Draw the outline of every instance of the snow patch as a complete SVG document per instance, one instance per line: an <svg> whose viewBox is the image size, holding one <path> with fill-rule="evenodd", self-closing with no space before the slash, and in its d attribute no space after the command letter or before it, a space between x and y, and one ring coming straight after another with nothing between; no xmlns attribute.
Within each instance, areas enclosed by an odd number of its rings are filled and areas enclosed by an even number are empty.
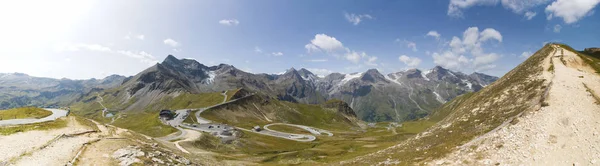
<svg viewBox="0 0 600 166"><path fill-rule="evenodd" d="M426 77L428 76L425 76L433 71L431 70L426 70L428 71L421 72L422 77L427 81L430 81L430 79Z"/></svg>
<svg viewBox="0 0 600 166"><path fill-rule="evenodd" d="M347 74L345 75L343 80L340 81L340 85L344 85L345 84L349 81L354 79L359 78L361 77L363 73L354 73L352 74Z"/></svg>
<svg viewBox="0 0 600 166"><path fill-rule="evenodd" d="M442 103L446 103L446 102L438 93L434 91L433 93L435 94L437 100Z"/></svg>
<svg viewBox="0 0 600 166"><path fill-rule="evenodd" d="M397 82L398 77L399 77L397 73L393 74L390 74L394 76L394 78L392 78L388 75L385 75L384 77L391 82L395 83L399 85L402 85L402 82L401 84L398 80Z"/></svg>
<svg viewBox="0 0 600 166"><path fill-rule="evenodd" d="M463 78L462 82L468 85L466 86L470 88L468 89L472 89L472 83L467 80L464 80Z"/></svg>
<svg viewBox="0 0 600 166"><path fill-rule="evenodd" d="M453 76L456 77L457 77L453 72L448 70L448 73Z"/></svg>
<svg viewBox="0 0 600 166"><path fill-rule="evenodd" d="M210 71L208 72L207 73L207 74L209 77L205 79L205 83L208 84L212 84L214 81L214 77L215 79L216 75L214 71Z"/></svg>

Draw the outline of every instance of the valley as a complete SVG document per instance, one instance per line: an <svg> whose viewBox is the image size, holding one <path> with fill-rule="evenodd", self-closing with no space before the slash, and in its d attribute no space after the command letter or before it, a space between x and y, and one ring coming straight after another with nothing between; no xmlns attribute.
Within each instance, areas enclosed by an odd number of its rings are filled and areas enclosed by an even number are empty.
<svg viewBox="0 0 600 166"><path fill-rule="evenodd" d="M411 70L386 76L376 74L375 70L342 78L342 82L348 82L367 98L380 88L388 92L402 87L406 88L405 104L396 103L396 99L390 99L395 119L407 114L401 105L414 105L414 111L427 113L402 122L370 122L362 120L354 109L365 104L361 97L355 97L348 103L341 99L334 99L314 104L307 104L297 100L290 101L277 96L243 87L205 93L187 89L185 84L164 84L173 81L167 77L148 76L149 70L171 76L179 74L154 69L177 67L156 66L124 81L120 86L91 92L69 106L69 111L57 109L33 112L21 111L24 115L16 119L0 120L1 142L19 142L10 146L1 146L0 150L19 149L6 154L2 164L23 165L42 163L87 165L96 162L112 165L146 164L171 162L187 165L246 165L252 164L269 165L295 164L338 165L367 165L371 163L401 165L423 164L430 165L480 165L500 163L513 164L547 164L561 161L565 164L584 160L593 163L594 159L586 156L600 152L592 148L582 152L579 146L593 147L597 102L600 77L587 61L600 61L578 52L572 52L567 45L548 44L523 63L496 82L483 84L478 91L468 92L453 99L443 99L453 91L439 91L450 84L438 82L430 85L426 82L438 79L462 82L458 86L473 88L478 87L466 80L455 80L460 74L437 67L429 71ZM201 85L188 84L199 90L219 81L219 72L215 71L215 77L208 81L200 81ZM439 108L432 109L423 103L427 100L443 103ZM363 81L371 81L382 79L364 89ZM165 62L199 64L191 61L178 62L168 58ZM582 134L576 130L584 128L592 134ZM574 95L578 98L561 99L561 96ZM534 158L520 158L524 154L531 154ZM572 117L562 120L558 114ZM415 82L406 82L398 78L406 78ZM531 151L540 148L546 149L531 153ZM556 110L570 110L567 114ZM416 90L425 86L431 89ZM525 145L535 145L528 150ZM193 80L189 76L179 78ZM390 88L385 81L395 86ZM431 99L421 100L430 95ZM11 112L13 118L18 117Z"/></svg>

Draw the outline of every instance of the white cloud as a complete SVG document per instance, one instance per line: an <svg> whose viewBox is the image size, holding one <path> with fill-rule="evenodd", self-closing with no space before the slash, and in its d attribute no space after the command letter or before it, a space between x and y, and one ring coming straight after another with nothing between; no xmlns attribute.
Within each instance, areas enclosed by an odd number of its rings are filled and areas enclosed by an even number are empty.
<svg viewBox="0 0 600 166"><path fill-rule="evenodd" d="M525 17L529 18L529 17L533 18L532 13L527 14L526 10L527 11L536 7L547 4L552 0L450 0L447 14L452 17L463 17L463 10L473 7L478 6L497 6L495 5L500 4L505 8L511 11L516 14L523 14L525 11Z"/></svg>
<svg viewBox="0 0 600 166"><path fill-rule="evenodd" d="M519 56L522 58L527 58L531 56L532 54L532 52L526 51L524 52Z"/></svg>
<svg viewBox="0 0 600 166"><path fill-rule="evenodd" d="M357 25L364 19L370 19L374 18L370 15L366 14L351 14L345 13L345 16L346 20L355 25Z"/></svg>
<svg viewBox="0 0 600 166"><path fill-rule="evenodd" d="M416 67L420 64L422 60L416 57L410 57L405 55L401 55L399 58L399 61L403 62L406 65L411 68L415 68Z"/></svg>
<svg viewBox="0 0 600 166"><path fill-rule="evenodd" d="M305 49L307 49L307 52L310 53L319 52L320 50L321 49L317 46L311 43L305 45Z"/></svg>
<svg viewBox="0 0 600 166"><path fill-rule="evenodd" d="M502 42L503 37L502 36L497 30L490 28L486 28L485 30L481 32L481 36L480 41L482 42L486 41L490 39L494 39L500 42Z"/></svg>
<svg viewBox="0 0 600 166"><path fill-rule="evenodd" d="M154 56L146 52L142 51L136 52L132 51L128 51L120 50L116 52L116 53L128 56L134 58L138 59L143 62L146 63L150 64L154 64L158 62Z"/></svg>
<svg viewBox="0 0 600 166"><path fill-rule="evenodd" d="M439 38L442 36L436 31L430 31L425 35L428 36L434 37L439 40Z"/></svg>
<svg viewBox="0 0 600 166"><path fill-rule="evenodd" d="M491 54L485 54L478 56L475 57L473 61L473 64L476 66L480 66L489 64L496 61L499 57L500 56L494 53L489 53Z"/></svg>
<svg viewBox="0 0 600 166"><path fill-rule="evenodd" d="M561 17L565 23L569 24L574 23L578 21L584 17L588 15L593 8L600 3L600 0L557 0L546 7L545 11L549 14L547 18L550 20L554 17Z"/></svg>
<svg viewBox="0 0 600 166"><path fill-rule="evenodd" d="M525 13L524 16L527 20L530 20L534 18L537 14L538 13L534 12L529 11Z"/></svg>
<svg viewBox="0 0 600 166"><path fill-rule="evenodd" d="M221 20L220 19L219 24L230 26L233 26L231 25L235 26L239 24L239 21L236 19L223 19L225 20Z"/></svg>
<svg viewBox="0 0 600 166"><path fill-rule="evenodd" d="M461 67L469 66L470 60L466 57L462 55L458 55L450 51L446 51L440 54L436 52L432 54L432 56L434 60L434 64L450 69L457 70L463 68Z"/></svg>
<svg viewBox="0 0 600 166"><path fill-rule="evenodd" d="M271 55L276 56L280 56L285 55L281 52L274 52L272 53L271 54Z"/></svg>
<svg viewBox="0 0 600 166"><path fill-rule="evenodd" d="M519 14L524 12L528 10L537 6L543 5L548 3L552 0L501 0L501 4L506 8L509 9L515 13Z"/></svg>
<svg viewBox="0 0 600 166"><path fill-rule="evenodd" d="M407 47L412 49L412 51L417 52L418 50L416 44L417 43L411 42L410 41L407 43Z"/></svg>
<svg viewBox="0 0 600 166"><path fill-rule="evenodd" d="M140 40L144 40L145 38L145 36L141 34L137 36L136 37Z"/></svg>
<svg viewBox="0 0 600 166"><path fill-rule="evenodd" d="M348 52L345 56L346 59L354 63L358 63L360 60L362 56L361 55L361 54L354 51L350 52ZM362 54L365 55L364 51Z"/></svg>
<svg viewBox="0 0 600 166"><path fill-rule="evenodd" d="M258 53L262 53L262 50L258 47L257 46L254 48L254 52Z"/></svg>
<svg viewBox="0 0 600 166"><path fill-rule="evenodd" d="M305 45L305 49L307 49L308 53L319 52L324 52L337 58L342 58L347 60L358 65L362 58L366 60L364 63L371 66L377 66L376 61L377 57L373 56L369 56L364 52L358 52L345 47L340 41L333 37L323 34L317 34L314 39L312 39L310 43Z"/></svg>
<svg viewBox="0 0 600 166"><path fill-rule="evenodd" d="M326 62L329 60L327 59L312 59L308 60L305 61L309 62Z"/></svg>
<svg viewBox="0 0 600 166"><path fill-rule="evenodd" d="M69 44L59 45L55 47L55 50L60 52L65 51L70 51L74 52L75 51L79 51L83 49L92 51L107 52L111 52L112 50L111 48L97 44L83 44L79 43L81 44Z"/></svg>
<svg viewBox="0 0 600 166"><path fill-rule="evenodd" d="M108 53L113 54L118 54L123 55L140 60L142 62L146 63L150 65L154 64L158 62L154 56L144 51L138 51L140 52L125 50L114 50L108 47L97 44L72 44L68 45L64 45L56 47L56 51L63 52L63 51L67 51L74 52L84 50L100 52Z"/></svg>
<svg viewBox="0 0 600 166"><path fill-rule="evenodd" d="M562 26L558 24L556 24L553 28L553 32L557 33L561 33L560 32L562 28Z"/></svg>
<svg viewBox="0 0 600 166"><path fill-rule="evenodd" d="M364 63L367 65L372 66L379 66L376 63L376 62L378 58L374 56L365 56L367 55L363 53L365 58L368 60Z"/></svg>
<svg viewBox="0 0 600 166"><path fill-rule="evenodd" d="M495 5L497 2L497 0L450 0L449 7L448 5L448 10L447 14L450 16L455 17L462 17L463 15L462 10L465 9L475 6L484 5Z"/></svg>
<svg viewBox="0 0 600 166"><path fill-rule="evenodd" d="M178 47L180 45L179 42L176 41L170 38L166 39L163 41L163 43L172 47Z"/></svg>
<svg viewBox="0 0 600 166"><path fill-rule="evenodd" d="M485 52L482 46L486 41L493 40L500 42L503 40L501 33L494 29L488 28L480 32L478 27L471 27L464 31L462 39L458 37L454 36L450 42L448 43L449 49L440 53L432 53L435 65L439 65L447 68L459 70L471 69L478 71L490 69L496 67L493 63L501 57L499 54L493 53L485 53ZM468 54L470 54L470 59Z"/></svg>
<svg viewBox="0 0 600 166"><path fill-rule="evenodd" d="M324 77L334 72L332 71L327 69L313 68L307 68L307 70L308 70L320 77Z"/></svg>
<svg viewBox="0 0 600 166"><path fill-rule="evenodd" d="M317 34L314 39L312 39L310 43L306 45L305 46L308 52L313 52L317 50L323 50L327 52L331 52L342 49L344 48L343 44L335 38L327 35L325 34Z"/></svg>

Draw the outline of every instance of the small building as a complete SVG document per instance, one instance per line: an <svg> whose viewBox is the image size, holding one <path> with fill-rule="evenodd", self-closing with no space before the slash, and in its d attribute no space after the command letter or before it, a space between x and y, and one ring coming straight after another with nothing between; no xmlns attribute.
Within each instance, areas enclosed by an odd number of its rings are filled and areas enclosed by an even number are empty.
<svg viewBox="0 0 600 166"><path fill-rule="evenodd" d="M159 114L159 118L163 120L170 120L174 118L174 113L172 111L168 110L161 110Z"/></svg>

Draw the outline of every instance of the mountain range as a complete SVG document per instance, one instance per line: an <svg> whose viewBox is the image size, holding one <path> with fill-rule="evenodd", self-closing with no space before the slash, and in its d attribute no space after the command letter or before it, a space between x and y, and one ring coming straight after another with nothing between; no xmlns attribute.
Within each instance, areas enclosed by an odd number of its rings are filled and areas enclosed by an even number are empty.
<svg viewBox="0 0 600 166"><path fill-rule="evenodd" d="M331 99L339 99L349 104L359 119L372 122L379 121L404 121L424 117L446 102L462 94L478 91L499 78L480 73L465 74L449 70L438 66L426 71L414 69L382 75L377 69L371 69L364 72L347 74L333 73L321 78L304 68L297 70L292 68L281 74L256 74L245 72L227 64L222 64L215 66L207 66L190 59L178 59L170 54L165 60L133 76L129 77L114 75L101 79L81 80L57 79L33 77L22 74L0 74L0 90L8 94L0 98L3 108L27 105L56 105L65 106L81 99L92 92L109 92L121 103L128 103L123 111L140 110L151 103L156 102L167 96L175 97L183 93L189 93L193 94L222 91L241 88L281 100L309 104L319 104Z"/></svg>

